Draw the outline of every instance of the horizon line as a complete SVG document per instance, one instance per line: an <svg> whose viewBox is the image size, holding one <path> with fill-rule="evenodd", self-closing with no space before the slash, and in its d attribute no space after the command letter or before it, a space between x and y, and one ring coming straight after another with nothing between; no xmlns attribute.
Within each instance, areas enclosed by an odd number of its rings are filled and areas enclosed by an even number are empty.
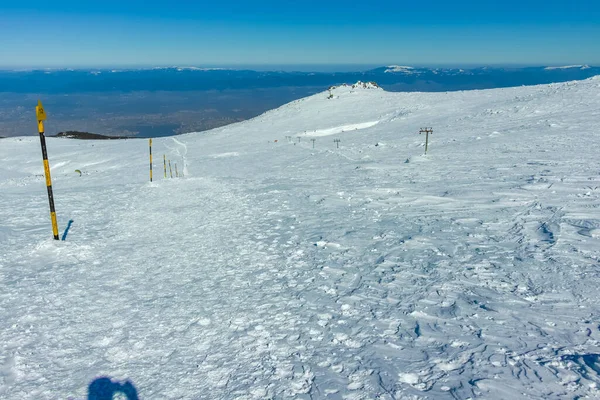
<svg viewBox="0 0 600 400"><path fill-rule="evenodd" d="M364 67L371 69L399 66L418 68L471 68L494 67L519 67L523 68L530 67L595 67L600 64L592 63L512 63L505 63L341 63L337 64L315 63L278 63L248 64L244 63L234 64L216 64L211 63L203 64L130 64L80 65L49 66L35 65L24 66L18 65L0 65L0 71L23 72L27 71L104 70L140 70L167 69L214 70L251 70L255 68L265 71L265 68L275 68L267 71L276 71L293 67L305 68L310 67L326 67L327 72L340 72L334 68L355 67ZM342 72L361 72L356 70ZM308 72L323 72L321 71L304 71Z"/></svg>

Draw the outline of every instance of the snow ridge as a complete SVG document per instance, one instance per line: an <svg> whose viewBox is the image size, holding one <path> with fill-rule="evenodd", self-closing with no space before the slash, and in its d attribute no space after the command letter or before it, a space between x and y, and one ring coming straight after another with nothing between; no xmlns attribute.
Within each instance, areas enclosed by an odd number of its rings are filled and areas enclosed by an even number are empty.
<svg viewBox="0 0 600 400"><path fill-rule="evenodd" d="M571 65L567 66L551 66L544 68L547 70L566 69L581 69L583 70L591 68L590 66L586 65Z"/></svg>

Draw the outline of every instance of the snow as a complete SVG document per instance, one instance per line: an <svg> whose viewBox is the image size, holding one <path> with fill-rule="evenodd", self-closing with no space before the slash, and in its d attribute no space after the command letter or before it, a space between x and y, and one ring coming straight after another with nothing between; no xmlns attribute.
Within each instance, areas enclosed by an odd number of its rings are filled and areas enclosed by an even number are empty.
<svg viewBox="0 0 600 400"><path fill-rule="evenodd" d="M219 71L230 70L227 68L203 67L187 66L164 66L162 67L152 67L149 69L156 70L165 70L174 69L180 72L183 71Z"/></svg>
<svg viewBox="0 0 600 400"><path fill-rule="evenodd" d="M48 149L61 234L70 218L75 221L65 242L52 241L38 137L0 139L0 399L84 399L89 382L101 375L134 382L142 399L212 398L449 399L460 398L599 398L600 173L598 162L600 107L600 79L531 87L448 93L393 93L345 86L302 99L248 121L210 131L153 140L155 183L148 182L148 140L88 141L48 138ZM162 154L185 170L185 179L162 178ZM424 155L423 125L433 127L428 154ZM285 136L300 135L300 140L285 141ZM313 135L334 129L330 136ZM339 150L332 139L341 138Z"/></svg>
<svg viewBox="0 0 600 400"><path fill-rule="evenodd" d="M370 122L359 123L340 126L324 129L315 130L311 132L304 132L307 136L311 137L328 136L348 131L356 130L360 130L364 129L369 128L379 123L379 121L368 121Z"/></svg>
<svg viewBox="0 0 600 400"><path fill-rule="evenodd" d="M568 66L552 66L544 68L547 70L566 69L582 69L582 70L591 68L587 65L570 65Z"/></svg>
<svg viewBox="0 0 600 400"><path fill-rule="evenodd" d="M212 68L194 67L173 67L177 69L177 71L182 71L186 70L191 71L217 71L228 70L225 68Z"/></svg>
<svg viewBox="0 0 600 400"><path fill-rule="evenodd" d="M407 66L391 65L392 66L388 66L384 73L399 73L412 74L414 69L413 67Z"/></svg>

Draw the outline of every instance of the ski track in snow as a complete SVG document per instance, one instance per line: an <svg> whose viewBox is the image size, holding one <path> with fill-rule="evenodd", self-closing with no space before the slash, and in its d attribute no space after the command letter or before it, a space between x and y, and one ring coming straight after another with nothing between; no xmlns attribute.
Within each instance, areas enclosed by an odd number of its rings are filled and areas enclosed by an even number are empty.
<svg viewBox="0 0 600 400"><path fill-rule="evenodd" d="M87 383L101 375L133 380L142 398L179 399L183 398L486 399L600 397L600 324L597 287L600 283L600 172L597 161L600 80L498 90L429 94L394 94L376 90L334 89L336 98L328 100L325 93L301 99L249 121L203 133L154 140L155 153L183 159L186 178L147 182L147 141L102 142L47 139L61 233L68 219L75 219L67 242L49 240L47 200L37 138L1 139L0 145L0 399L85 399ZM286 143L284 137L292 132L326 132L328 126L356 126L368 120L381 122L365 131L339 131L343 148L326 141ZM417 128L427 125L435 127L427 157Z"/></svg>
<svg viewBox="0 0 600 400"><path fill-rule="evenodd" d="M360 130L372 127L379 123L379 121L368 122L355 124L346 125L325 129L309 131L304 132L305 136L310 137L317 137L328 136L341 133L348 131Z"/></svg>

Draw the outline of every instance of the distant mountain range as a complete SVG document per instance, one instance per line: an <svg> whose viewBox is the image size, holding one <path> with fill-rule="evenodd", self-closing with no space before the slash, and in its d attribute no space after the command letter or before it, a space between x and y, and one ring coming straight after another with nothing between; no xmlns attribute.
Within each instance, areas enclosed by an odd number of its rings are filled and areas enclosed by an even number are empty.
<svg viewBox="0 0 600 400"><path fill-rule="evenodd" d="M0 71L0 92L61 94L93 92L175 91L236 90L268 89L290 87L309 87L326 89L328 86L359 81L375 81L387 91L447 91L494 88L551 83L585 79L600 74L600 67L582 65L559 67L513 67L443 68L427 68L393 65L360 72L301 72L244 70L190 67L176 67L141 69L125 69L119 70L99 69L75 70L71 69Z"/></svg>

